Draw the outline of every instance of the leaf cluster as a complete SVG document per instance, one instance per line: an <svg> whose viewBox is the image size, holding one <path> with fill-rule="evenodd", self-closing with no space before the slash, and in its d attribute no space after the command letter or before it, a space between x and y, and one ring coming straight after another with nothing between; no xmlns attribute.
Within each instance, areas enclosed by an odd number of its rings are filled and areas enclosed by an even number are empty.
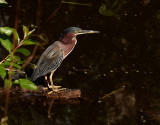
<svg viewBox="0 0 160 125"><path fill-rule="evenodd" d="M18 33L15 29L8 27L0 27L0 42L3 47L9 52L8 56L5 57L0 63L0 75L4 81L4 86L5 88L9 88L14 84L19 84L22 88L36 90L37 88L37 86L32 82L26 78L27 79L21 79L13 81L9 81L9 79L7 79L7 73L10 73L6 71L6 68L10 67L11 63L13 67L12 73L11 71L12 76L16 72L17 72L21 71L21 67L25 60L24 60L19 56L16 54L20 53L26 57L30 55L32 53L27 49L24 47L27 45L32 45L39 44L30 38L30 37L35 30L36 29L34 29L30 31L29 30L26 26L23 26L23 32L24 36L22 40L19 38L19 34ZM15 44L16 44L15 48L13 48L13 40L15 40Z"/></svg>

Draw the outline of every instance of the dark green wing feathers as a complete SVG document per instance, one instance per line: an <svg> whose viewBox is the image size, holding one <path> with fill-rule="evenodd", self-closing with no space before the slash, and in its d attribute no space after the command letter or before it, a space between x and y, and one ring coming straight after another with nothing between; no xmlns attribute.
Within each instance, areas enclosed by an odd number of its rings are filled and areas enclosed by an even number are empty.
<svg viewBox="0 0 160 125"><path fill-rule="evenodd" d="M32 81L34 81L39 77L51 72L52 71L58 68L62 62L63 60L63 53L62 49L60 49L57 42L56 42L50 46L44 51L37 64L37 68L33 71L31 78Z"/></svg>

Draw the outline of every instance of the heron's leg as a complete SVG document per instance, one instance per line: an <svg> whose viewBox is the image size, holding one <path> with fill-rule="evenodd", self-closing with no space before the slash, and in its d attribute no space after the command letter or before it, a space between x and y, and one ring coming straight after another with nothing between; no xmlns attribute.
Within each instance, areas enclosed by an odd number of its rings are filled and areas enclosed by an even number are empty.
<svg viewBox="0 0 160 125"><path fill-rule="evenodd" d="M45 79L47 86L48 87L44 87L43 90L48 90L49 89L49 85L47 75L45 75Z"/></svg>
<svg viewBox="0 0 160 125"><path fill-rule="evenodd" d="M52 71L50 75L50 80L52 91L47 93L50 94L53 92L56 92L64 90L65 89L58 89L62 87L60 86L55 86L54 87L52 78L54 71ZM49 85L49 87L50 87L50 86Z"/></svg>
<svg viewBox="0 0 160 125"><path fill-rule="evenodd" d="M54 72L52 71L51 70L50 79L51 85L52 87L52 91L54 91L54 87L52 77Z"/></svg>
<svg viewBox="0 0 160 125"><path fill-rule="evenodd" d="M52 85L49 84L48 80L47 75L45 75L45 79L47 86L49 90L52 90Z"/></svg>
<svg viewBox="0 0 160 125"><path fill-rule="evenodd" d="M61 86L57 86L53 85L53 79L52 81L54 71L52 71L50 75L50 79L51 85L48 85L50 89L51 88L54 92L56 88L56 90L60 88L61 88Z"/></svg>
<svg viewBox="0 0 160 125"><path fill-rule="evenodd" d="M45 74L45 79L47 86L49 85L48 82L47 74L46 76Z"/></svg>

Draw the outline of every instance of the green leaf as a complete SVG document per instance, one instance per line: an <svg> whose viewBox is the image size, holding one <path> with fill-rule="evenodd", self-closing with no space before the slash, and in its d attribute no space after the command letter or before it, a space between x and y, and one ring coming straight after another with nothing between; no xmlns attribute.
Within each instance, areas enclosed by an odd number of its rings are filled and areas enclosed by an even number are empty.
<svg viewBox="0 0 160 125"><path fill-rule="evenodd" d="M6 61L10 62L12 58L13 54L11 51L9 54L9 56L6 60Z"/></svg>
<svg viewBox="0 0 160 125"><path fill-rule="evenodd" d="M18 52L21 53L26 56L28 56L32 53L27 49L25 48L20 48L18 49L14 52Z"/></svg>
<svg viewBox="0 0 160 125"><path fill-rule="evenodd" d="M9 62L10 62L12 58L10 57L9 57L5 60Z"/></svg>
<svg viewBox="0 0 160 125"><path fill-rule="evenodd" d="M25 61L18 61L17 64L24 64Z"/></svg>
<svg viewBox="0 0 160 125"><path fill-rule="evenodd" d="M120 0L116 0L112 3L114 4L110 7L112 8L116 7L119 1Z"/></svg>
<svg viewBox="0 0 160 125"><path fill-rule="evenodd" d="M30 35L36 30L34 29L32 30L27 34Z"/></svg>
<svg viewBox="0 0 160 125"><path fill-rule="evenodd" d="M48 41L41 35L34 35L36 36L42 40L44 41Z"/></svg>
<svg viewBox="0 0 160 125"><path fill-rule="evenodd" d="M4 66L10 66L10 63L12 62L5 61L5 62L0 65ZM21 66L15 63L13 63L13 67L15 67L19 69L21 68Z"/></svg>
<svg viewBox="0 0 160 125"><path fill-rule="evenodd" d="M33 82L27 79L19 79L20 83L20 86L25 89L37 90L38 88Z"/></svg>
<svg viewBox="0 0 160 125"><path fill-rule="evenodd" d="M106 6L107 5L102 5L99 10L99 13L104 16L114 16L115 14L111 9L107 9Z"/></svg>
<svg viewBox="0 0 160 125"><path fill-rule="evenodd" d="M19 56L13 56L13 62L17 62L22 60L21 59ZM9 57L5 60L9 62L12 60L11 54L10 57Z"/></svg>
<svg viewBox="0 0 160 125"><path fill-rule="evenodd" d="M8 121L8 116L4 116L6 117L2 117L1 120L1 125L7 125Z"/></svg>
<svg viewBox="0 0 160 125"><path fill-rule="evenodd" d="M12 34L13 34L14 30L13 28L7 27L0 27L0 33L5 34L9 36Z"/></svg>
<svg viewBox="0 0 160 125"><path fill-rule="evenodd" d="M0 4L9 4L4 0L0 0Z"/></svg>
<svg viewBox="0 0 160 125"><path fill-rule="evenodd" d="M13 84L19 84L19 80L15 80L14 79Z"/></svg>
<svg viewBox="0 0 160 125"><path fill-rule="evenodd" d="M13 47L11 42L11 38L4 34L0 33L0 41L2 45L6 50L10 52L11 51Z"/></svg>
<svg viewBox="0 0 160 125"><path fill-rule="evenodd" d="M0 74L3 79L4 79L6 75L6 71L4 66L0 65Z"/></svg>
<svg viewBox="0 0 160 125"><path fill-rule="evenodd" d="M17 72L13 71L12 70L11 75L15 75L15 73ZM9 77L10 72L7 72L8 74Z"/></svg>
<svg viewBox="0 0 160 125"><path fill-rule="evenodd" d="M26 39L26 41L25 39L21 45L32 45L36 44L36 42L30 39Z"/></svg>
<svg viewBox="0 0 160 125"><path fill-rule="evenodd" d="M15 34L14 33L17 44L18 42L19 44L20 40L19 36L16 30L14 30Z"/></svg>
<svg viewBox="0 0 160 125"><path fill-rule="evenodd" d="M4 88L7 89L12 87L12 81L8 82L10 81L7 79L5 79L4 84Z"/></svg>
<svg viewBox="0 0 160 125"><path fill-rule="evenodd" d="M8 27L0 27L0 33L5 34L8 36L10 36L12 34L16 35L15 36L16 41L17 41L19 44L20 40L19 36L16 30L12 28Z"/></svg>
<svg viewBox="0 0 160 125"><path fill-rule="evenodd" d="M18 56L14 56L13 58L13 62L17 62L21 60L22 59Z"/></svg>
<svg viewBox="0 0 160 125"><path fill-rule="evenodd" d="M23 25L23 29L24 37L26 37L27 36L29 31L27 27Z"/></svg>
<svg viewBox="0 0 160 125"><path fill-rule="evenodd" d="M21 66L15 63L13 63L13 67L20 69L21 67Z"/></svg>

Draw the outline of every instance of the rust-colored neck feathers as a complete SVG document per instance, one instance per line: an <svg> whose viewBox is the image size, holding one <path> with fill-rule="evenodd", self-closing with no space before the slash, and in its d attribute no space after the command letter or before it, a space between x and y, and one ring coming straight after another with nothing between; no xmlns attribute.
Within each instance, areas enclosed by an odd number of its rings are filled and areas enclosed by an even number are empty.
<svg viewBox="0 0 160 125"><path fill-rule="evenodd" d="M67 33L64 37L60 39L61 42L60 46L62 49L64 53L64 58L72 51L76 44L77 43L76 36L74 33Z"/></svg>
<svg viewBox="0 0 160 125"><path fill-rule="evenodd" d="M62 37L60 41L64 44L74 44L76 41L76 37L74 33L67 33L63 38Z"/></svg>

